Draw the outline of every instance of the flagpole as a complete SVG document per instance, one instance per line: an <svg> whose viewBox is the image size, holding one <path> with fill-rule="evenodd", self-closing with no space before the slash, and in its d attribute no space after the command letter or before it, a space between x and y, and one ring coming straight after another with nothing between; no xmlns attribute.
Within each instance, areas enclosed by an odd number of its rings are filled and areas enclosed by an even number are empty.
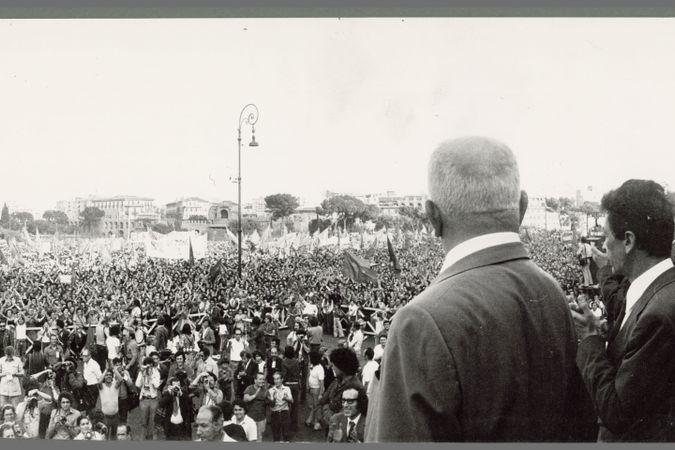
<svg viewBox="0 0 675 450"><path fill-rule="evenodd" d="M254 126L258 119L258 109L256 105L252 104L247 104L242 110L239 117L238 136L238 178L237 176L238 191L238 272L239 279L242 279L242 222L241 209L242 209L241 200L241 128L244 122L252 126L252 140L248 145L252 147L257 147L258 145L255 139L255 131ZM249 111L247 115L244 114L248 108Z"/></svg>

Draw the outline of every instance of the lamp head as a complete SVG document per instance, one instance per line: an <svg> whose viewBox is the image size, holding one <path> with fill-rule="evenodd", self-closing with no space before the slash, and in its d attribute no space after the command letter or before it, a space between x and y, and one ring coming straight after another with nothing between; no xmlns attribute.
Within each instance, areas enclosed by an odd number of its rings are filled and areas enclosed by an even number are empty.
<svg viewBox="0 0 675 450"><path fill-rule="evenodd" d="M249 144L250 147L258 147L259 145L255 138L255 130L253 125L252 128L252 140Z"/></svg>

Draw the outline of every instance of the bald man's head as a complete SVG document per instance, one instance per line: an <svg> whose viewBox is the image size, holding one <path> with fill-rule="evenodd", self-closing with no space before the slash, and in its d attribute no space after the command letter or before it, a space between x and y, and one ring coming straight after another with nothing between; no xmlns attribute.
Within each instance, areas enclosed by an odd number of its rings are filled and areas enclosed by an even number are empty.
<svg viewBox="0 0 675 450"><path fill-rule="evenodd" d="M465 226L471 228L487 227L492 231L499 231L499 227L511 231L517 231L520 222L521 196L518 164L511 150L504 143L484 137L466 137L443 142L431 156L428 168L428 182L430 199L436 208L435 213L443 218L445 222L456 220L455 226Z"/></svg>

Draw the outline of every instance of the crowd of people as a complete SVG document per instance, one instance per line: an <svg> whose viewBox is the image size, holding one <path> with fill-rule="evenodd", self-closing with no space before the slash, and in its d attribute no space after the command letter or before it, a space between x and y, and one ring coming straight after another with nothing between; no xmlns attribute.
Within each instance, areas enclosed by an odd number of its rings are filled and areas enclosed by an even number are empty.
<svg viewBox="0 0 675 450"><path fill-rule="evenodd" d="M134 428L137 439L262 441L269 427L274 441L291 441L303 425L322 432L327 441L363 442L364 419L386 342L389 323L396 311L428 286L438 273L443 260L443 249L432 237L396 247L402 272L392 270L386 247L355 252L371 260L379 276L378 284L357 283L342 276L342 253L324 248L283 258L252 252L246 256L241 280L230 249L223 244L209 242L209 256L194 263L147 258L142 247L132 245L112 254L112 261L103 261L100 255L79 251L76 241L56 247L53 255L25 254L22 267L0 266L0 356L0 436L51 439L130 439ZM581 271L573 262L575 246L563 243L556 233L538 233L528 240L531 257L569 290L580 283ZM225 254L225 265L215 278L212 268ZM373 346L365 346L366 333L374 336ZM133 428L128 420L133 410L138 422Z"/></svg>

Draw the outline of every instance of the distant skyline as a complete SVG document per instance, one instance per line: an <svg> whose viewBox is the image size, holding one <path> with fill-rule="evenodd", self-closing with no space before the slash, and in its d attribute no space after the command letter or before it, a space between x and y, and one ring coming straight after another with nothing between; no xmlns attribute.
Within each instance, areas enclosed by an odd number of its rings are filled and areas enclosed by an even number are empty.
<svg viewBox="0 0 675 450"><path fill-rule="evenodd" d="M0 20L0 99L0 151L0 201L40 210L53 209L58 201L88 196L136 195L152 197L161 205L183 196L236 201L237 151L236 139L239 114L245 103L256 103L261 113L256 129L257 148L242 147L243 201L283 191L318 203L324 191L359 193L394 191L401 194L426 194L426 166L430 153L445 139L466 135L485 135L501 140L514 150L520 165L522 188L535 195L575 197L575 191L591 185L598 196L629 178L650 178L675 189L670 131L675 115L675 23L674 19L492 18L282 19ZM247 145L251 136L249 127L243 127L242 142Z"/></svg>

